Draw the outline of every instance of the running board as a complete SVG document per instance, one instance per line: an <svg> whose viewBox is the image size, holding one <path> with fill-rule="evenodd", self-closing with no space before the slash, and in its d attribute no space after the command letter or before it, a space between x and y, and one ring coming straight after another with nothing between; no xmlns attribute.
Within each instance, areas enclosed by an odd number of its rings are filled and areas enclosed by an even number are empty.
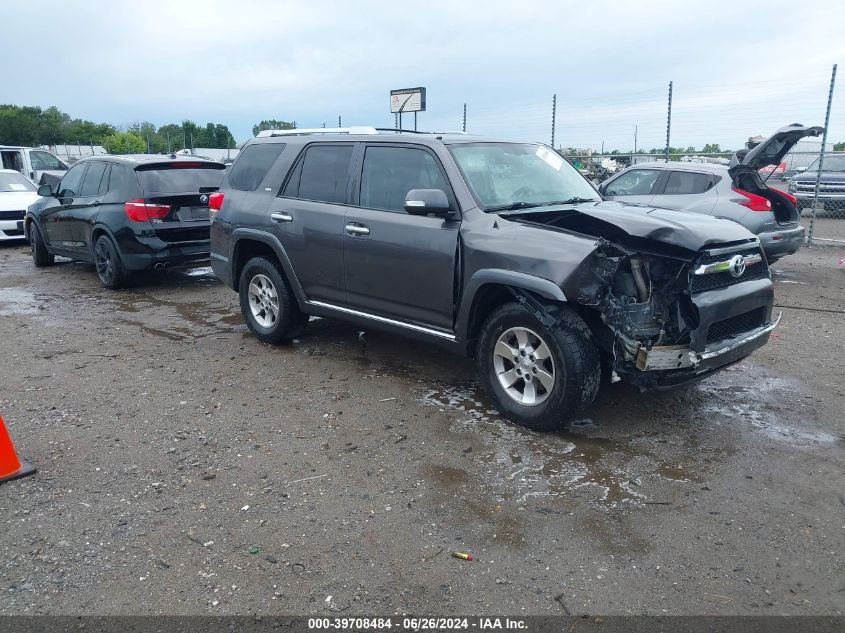
<svg viewBox="0 0 845 633"><path fill-rule="evenodd" d="M408 323L343 307L318 301L306 301L307 304L370 320L419 332L444 339L452 342L456 341L456 337L452 334L422 326Z"/></svg>

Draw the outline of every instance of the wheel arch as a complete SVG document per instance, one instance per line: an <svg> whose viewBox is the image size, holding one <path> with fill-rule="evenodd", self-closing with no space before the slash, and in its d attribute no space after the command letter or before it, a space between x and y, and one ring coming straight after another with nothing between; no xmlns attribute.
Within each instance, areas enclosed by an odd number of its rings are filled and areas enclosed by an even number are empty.
<svg viewBox="0 0 845 633"><path fill-rule="evenodd" d="M266 232L252 229L240 228L234 231L232 237L233 244L230 263L232 272L232 285L234 290L238 290L239 278L244 265L252 257L261 255L274 257L280 264L283 272L298 302L307 301L304 292L296 276L291 263L283 246L276 236Z"/></svg>
<svg viewBox="0 0 845 633"><path fill-rule="evenodd" d="M566 303L567 299L562 289L550 280L525 273L498 269L482 269L474 273L465 287L463 299L456 323L456 334L459 339L466 341L466 354L473 356L478 335L484 321L493 310L504 303L517 300L517 296L520 292L536 300L557 303Z"/></svg>

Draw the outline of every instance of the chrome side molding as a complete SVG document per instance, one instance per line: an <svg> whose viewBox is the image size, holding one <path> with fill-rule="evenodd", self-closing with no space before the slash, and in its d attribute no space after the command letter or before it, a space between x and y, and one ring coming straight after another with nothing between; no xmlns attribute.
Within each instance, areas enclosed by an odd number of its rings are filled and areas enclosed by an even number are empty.
<svg viewBox="0 0 845 633"><path fill-rule="evenodd" d="M336 311L341 313L368 319L381 323L387 324L442 338L451 341L455 341L456 337L452 334L423 326L408 323L344 307L318 301L308 301L307 304L316 306Z"/></svg>

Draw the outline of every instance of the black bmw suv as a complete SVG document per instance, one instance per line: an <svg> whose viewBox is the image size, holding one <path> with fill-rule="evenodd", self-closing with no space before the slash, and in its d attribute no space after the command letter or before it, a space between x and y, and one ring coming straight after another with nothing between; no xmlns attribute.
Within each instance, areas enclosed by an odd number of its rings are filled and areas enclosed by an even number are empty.
<svg viewBox="0 0 845 633"><path fill-rule="evenodd" d="M279 343L295 338L312 315L344 319L422 339L476 359L480 381L500 412L514 421L534 429L556 429L594 400L603 374L610 380L622 379L644 388L668 387L698 379L738 361L766 343L780 316L772 315L773 289L767 264L757 237L736 222L697 214L605 201L568 162L546 145L449 134L384 133L371 127L359 129L266 131L244 146L211 204L211 262L216 275L239 294L242 313L250 329L262 342Z"/></svg>
<svg viewBox="0 0 845 633"><path fill-rule="evenodd" d="M153 155L97 156L80 160L68 170L55 190L48 184L37 189L41 199L29 207L25 217L24 232L30 243L35 266L51 266L56 254L95 264L98 276L104 286L115 290L127 283L132 271L189 265L209 261L209 195L219 189L226 166L222 163L201 158Z"/></svg>

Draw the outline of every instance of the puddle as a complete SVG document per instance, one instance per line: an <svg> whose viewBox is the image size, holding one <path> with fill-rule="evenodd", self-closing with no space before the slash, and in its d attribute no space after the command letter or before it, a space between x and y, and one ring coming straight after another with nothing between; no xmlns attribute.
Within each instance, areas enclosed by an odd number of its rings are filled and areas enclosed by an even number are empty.
<svg viewBox="0 0 845 633"><path fill-rule="evenodd" d="M758 375L753 388L732 384L731 370L728 370L712 377L699 386L700 391L709 396L703 401L702 412L718 423L735 424L745 422L753 429L771 439L797 446L818 445L829 445L840 441L835 435L808 427L800 417L789 411L785 412L777 405L779 399L785 394L795 403L801 395L801 385L782 377ZM774 411L769 407L773 402L776 407Z"/></svg>
<svg viewBox="0 0 845 633"><path fill-rule="evenodd" d="M545 498L586 499L603 507L640 506L650 501L644 485L659 480L677 482L696 481L681 465L665 463L650 450L647 440L633 438L625 442L580 433L582 429L597 429L590 419L579 420L567 431L559 433L535 433L514 425L501 416L496 410L484 406L473 383L455 387L444 387L426 392L420 399L421 404L460 413L452 424L453 432L478 433L487 447L474 458L483 466L483 480L501 500L510 499L521 505L541 501Z"/></svg>
<svg viewBox="0 0 845 633"><path fill-rule="evenodd" d="M33 293L13 287L11 288L0 288L0 316L30 315L39 313L39 302Z"/></svg>

